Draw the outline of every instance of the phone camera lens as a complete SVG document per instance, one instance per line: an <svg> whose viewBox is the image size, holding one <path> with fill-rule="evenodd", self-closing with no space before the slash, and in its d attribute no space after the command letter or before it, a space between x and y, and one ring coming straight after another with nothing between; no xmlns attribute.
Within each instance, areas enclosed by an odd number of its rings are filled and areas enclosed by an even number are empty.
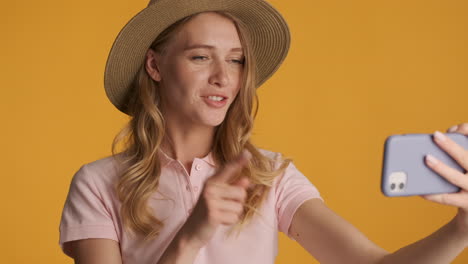
<svg viewBox="0 0 468 264"><path fill-rule="evenodd" d="M393 190L394 190L396 186L395 183L393 183L390 185L390 189Z"/></svg>
<svg viewBox="0 0 468 264"><path fill-rule="evenodd" d="M403 189L405 185L403 184L405 183L400 183L399 186L400 189Z"/></svg>

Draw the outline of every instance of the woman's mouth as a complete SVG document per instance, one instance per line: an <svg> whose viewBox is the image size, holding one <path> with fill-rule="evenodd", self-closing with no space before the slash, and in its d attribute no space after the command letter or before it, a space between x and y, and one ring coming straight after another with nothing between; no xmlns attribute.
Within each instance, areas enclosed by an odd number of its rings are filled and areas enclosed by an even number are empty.
<svg viewBox="0 0 468 264"><path fill-rule="evenodd" d="M227 98L218 96L203 96L203 98L206 104L211 107L216 108L221 108L226 105L227 101Z"/></svg>

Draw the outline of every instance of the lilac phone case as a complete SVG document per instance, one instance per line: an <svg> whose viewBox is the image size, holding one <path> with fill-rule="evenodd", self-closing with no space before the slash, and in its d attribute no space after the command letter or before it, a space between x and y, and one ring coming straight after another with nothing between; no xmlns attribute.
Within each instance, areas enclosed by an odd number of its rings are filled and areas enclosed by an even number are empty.
<svg viewBox="0 0 468 264"><path fill-rule="evenodd" d="M425 163L424 158L426 154L430 154L451 167L465 173L467 172L461 167L450 156L437 146L432 137L432 134L407 134L403 135L393 135L388 137L385 143L381 186L381 190L384 195L392 197L397 196L407 196L427 194L446 193L458 192L460 188L450 183L429 168ZM464 148L468 150L468 137L458 133L447 133L446 135Z"/></svg>

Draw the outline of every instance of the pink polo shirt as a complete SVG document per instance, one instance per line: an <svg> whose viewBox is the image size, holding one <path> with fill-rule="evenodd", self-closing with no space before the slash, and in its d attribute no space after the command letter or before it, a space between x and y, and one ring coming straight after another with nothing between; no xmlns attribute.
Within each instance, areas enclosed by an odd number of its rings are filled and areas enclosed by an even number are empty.
<svg viewBox="0 0 468 264"><path fill-rule="evenodd" d="M197 201L205 181L215 173L215 165L210 152L205 158L195 158L189 173L182 164L159 151L162 167L159 189L149 200L149 204L158 219L162 220L165 224L159 236L147 244L131 238L124 231L120 215L120 204L113 190L113 185L117 180L118 165L115 159L111 156L83 165L73 177L61 217L59 243L63 251L63 242L91 238L104 238L119 241L123 264L155 264L190 214ZM221 226L207 245L201 249L194 264L236 264L240 263L273 264L277 254L278 230L289 236L288 231L292 218L297 208L305 201L314 198L323 200L314 185L291 163L283 174L277 177L272 188L260 210L261 216L255 215L251 223L243 229L239 236L226 237L225 232L230 227ZM261 153L277 160L281 154L261 149ZM166 200L164 196L172 198Z"/></svg>

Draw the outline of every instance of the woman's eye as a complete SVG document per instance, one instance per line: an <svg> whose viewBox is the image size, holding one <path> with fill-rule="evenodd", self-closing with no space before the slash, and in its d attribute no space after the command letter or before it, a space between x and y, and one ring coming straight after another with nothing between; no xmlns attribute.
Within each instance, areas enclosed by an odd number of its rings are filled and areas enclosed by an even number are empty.
<svg viewBox="0 0 468 264"><path fill-rule="evenodd" d="M193 56L192 59L195 60L204 60L208 58L209 57L203 56Z"/></svg>
<svg viewBox="0 0 468 264"><path fill-rule="evenodd" d="M234 59L232 60L235 64L236 63L243 65L244 64L244 60L242 59Z"/></svg>
<svg viewBox="0 0 468 264"><path fill-rule="evenodd" d="M240 64L244 64L244 60L231 60L234 62Z"/></svg>
<svg viewBox="0 0 468 264"><path fill-rule="evenodd" d="M192 56L191 59L197 61L204 61L209 59L209 57L207 56ZM230 61L236 64L243 65L244 63L244 59L231 59Z"/></svg>

